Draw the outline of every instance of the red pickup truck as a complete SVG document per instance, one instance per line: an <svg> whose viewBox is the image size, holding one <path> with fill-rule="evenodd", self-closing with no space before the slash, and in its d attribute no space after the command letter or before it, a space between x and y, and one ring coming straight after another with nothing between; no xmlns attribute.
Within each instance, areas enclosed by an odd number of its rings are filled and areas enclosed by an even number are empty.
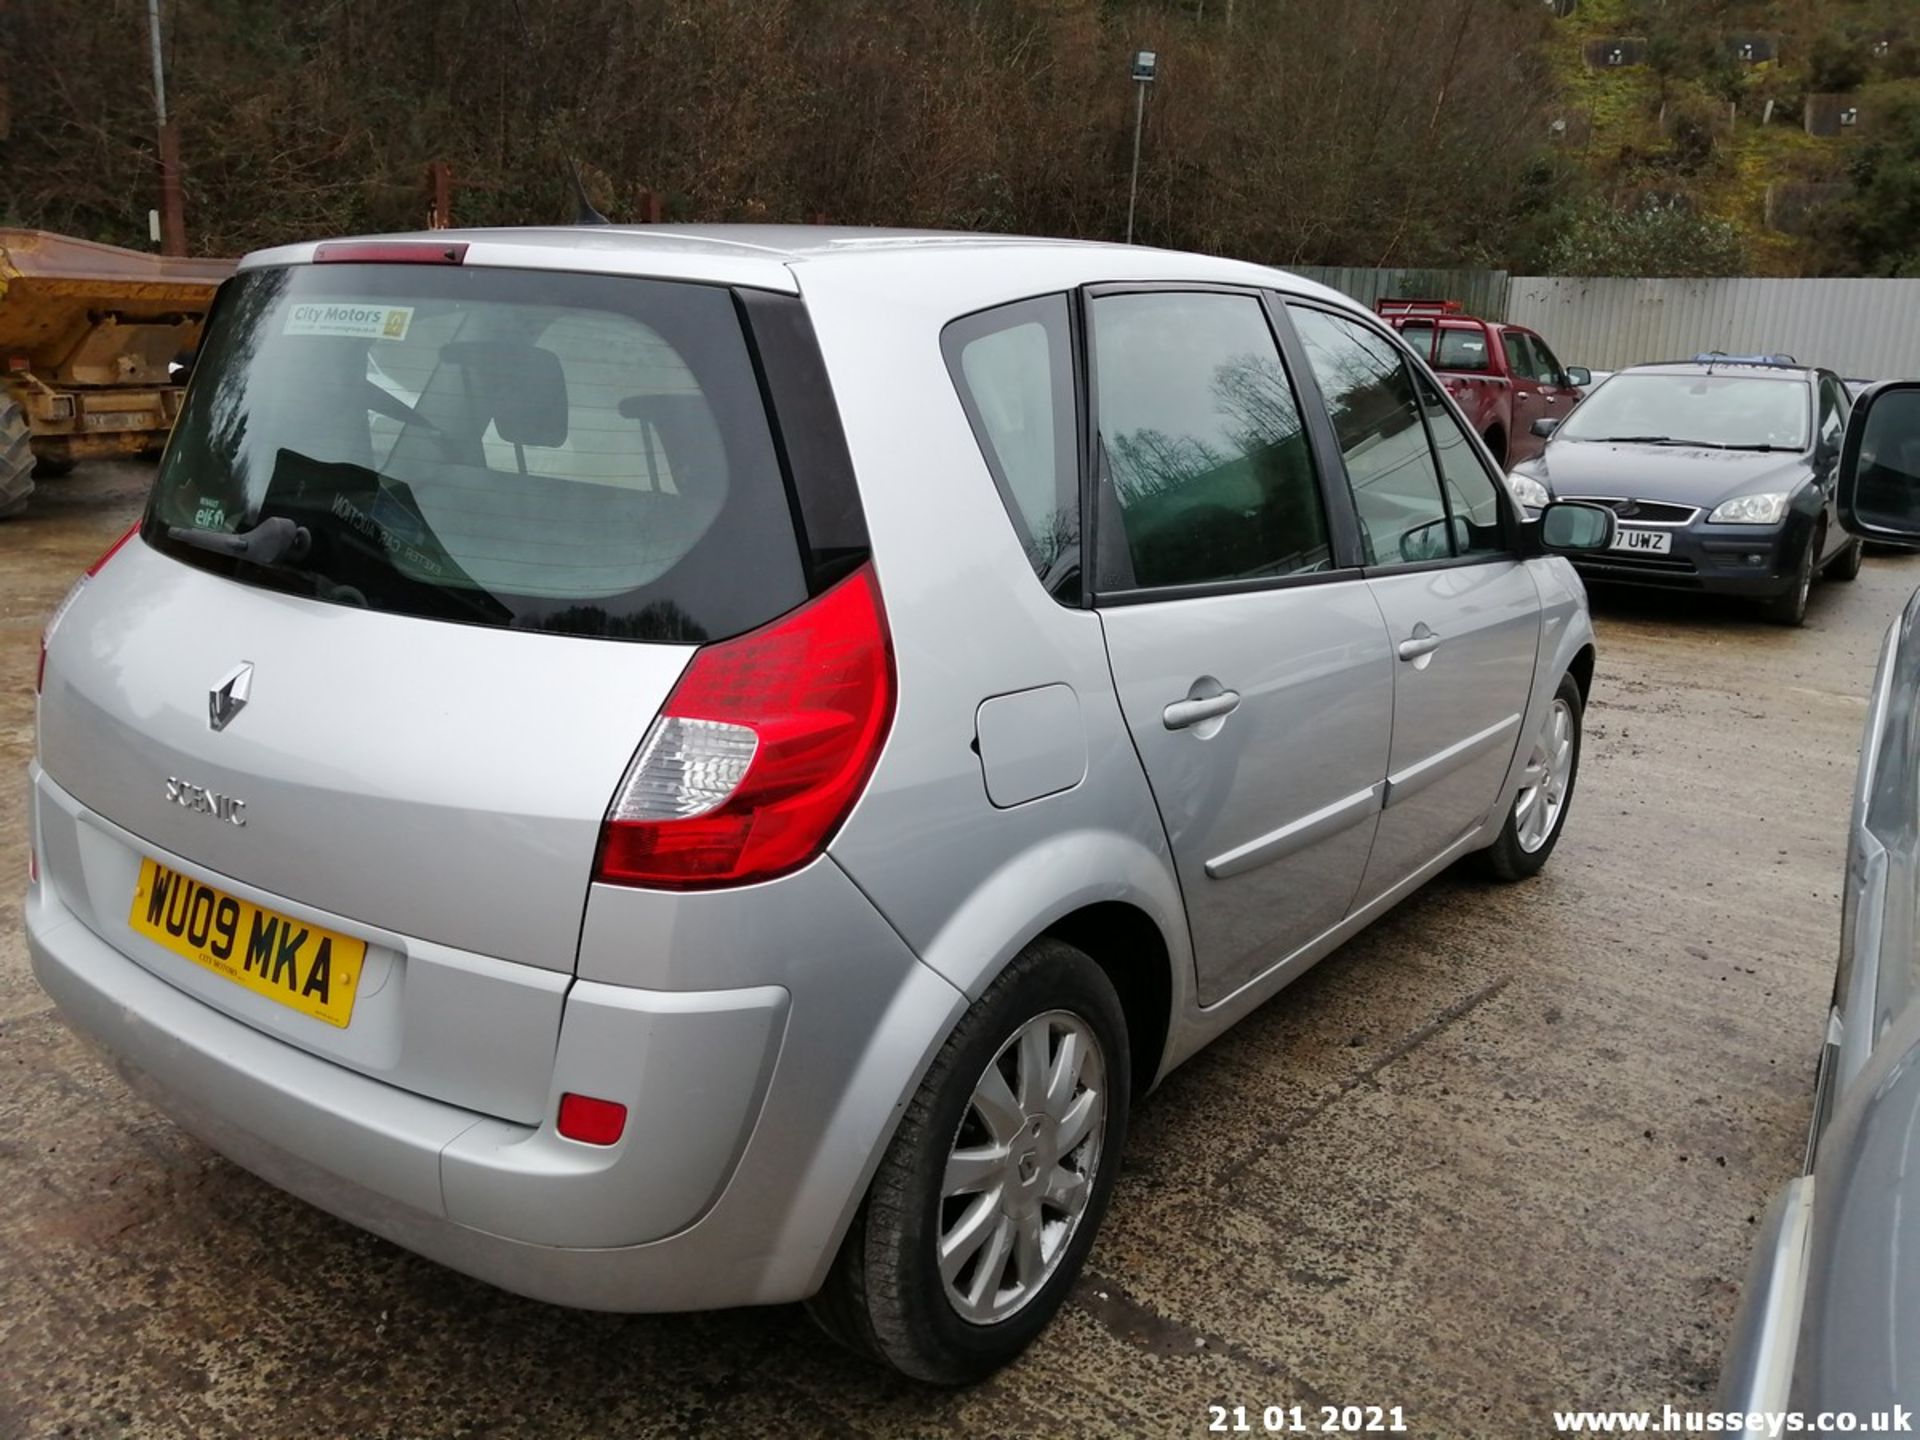
<svg viewBox="0 0 1920 1440"><path fill-rule="evenodd" d="M1375 307L1416 353L1423 356L1502 465L1512 465L1539 453L1546 441L1532 432L1535 420L1564 418L1592 380L1584 367L1563 367L1539 335L1523 327L1487 321L1464 314L1458 301L1383 298Z"/></svg>

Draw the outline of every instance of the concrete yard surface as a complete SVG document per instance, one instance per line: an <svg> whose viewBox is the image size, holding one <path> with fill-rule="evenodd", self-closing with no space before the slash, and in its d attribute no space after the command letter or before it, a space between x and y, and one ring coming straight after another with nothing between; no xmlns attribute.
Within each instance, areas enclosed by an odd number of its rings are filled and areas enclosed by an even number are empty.
<svg viewBox="0 0 1920 1440"><path fill-rule="evenodd" d="M1601 652L1581 774L1563 842L1540 878L1509 888L1448 874L1185 1066L1139 1108L1113 1205L1086 1274L1062 1316L1025 1360L972 1391L941 1394L899 1381L836 1350L796 1308L680 1317L577 1314L523 1301L441 1269L276 1192L170 1126L68 1031L31 978L19 925L25 851L23 768L33 745L33 679L40 625L74 578L138 513L150 467L94 465L42 486L26 516L0 525L0 1177L0 1437L855 1436L1203 1436L1214 1405L1400 1405L1412 1436L1502 1438L1552 1434L1551 1409L1706 1405L1761 1209L1799 1162L1837 941L1846 820L1867 691L1882 634L1920 578L1920 558L1871 555L1857 583L1818 585L1804 630L1776 629L1739 606L1686 597L1596 595Z"/></svg>

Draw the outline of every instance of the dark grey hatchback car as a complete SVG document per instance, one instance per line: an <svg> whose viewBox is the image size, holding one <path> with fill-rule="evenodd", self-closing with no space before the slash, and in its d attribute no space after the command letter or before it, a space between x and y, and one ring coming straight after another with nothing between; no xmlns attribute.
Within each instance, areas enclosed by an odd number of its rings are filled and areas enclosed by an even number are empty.
<svg viewBox="0 0 1920 1440"><path fill-rule="evenodd" d="M1831 372L1775 360L1702 356L1691 362L1643 365L1614 373L1563 421L1538 423L1551 438L1543 453L1513 468L1508 485L1525 506L1575 498L1607 504L1620 520L1611 548L1579 558L1575 566L1590 580L1729 594L1759 600L1770 618L1791 626L1802 623L1815 576L1851 581L1859 571L1863 543L1839 525L1834 508L1835 472L1851 402L1844 384Z"/></svg>

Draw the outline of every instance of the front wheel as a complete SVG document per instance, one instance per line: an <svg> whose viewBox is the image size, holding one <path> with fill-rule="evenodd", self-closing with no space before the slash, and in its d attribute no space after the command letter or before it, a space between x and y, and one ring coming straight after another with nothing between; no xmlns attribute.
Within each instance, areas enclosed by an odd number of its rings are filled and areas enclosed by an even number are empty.
<svg viewBox="0 0 1920 1440"><path fill-rule="evenodd" d="M1842 582L1850 582L1857 578L1862 568L1865 541L1856 537L1827 564L1824 574L1827 578Z"/></svg>
<svg viewBox="0 0 1920 1440"><path fill-rule="evenodd" d="M1810 538L1798 559L1791 587L1779 596L1763 604L1762 610L1767 619L1775 623L1791 627L1797 627L1804 624L1815 571L1816 558L1823 536L1817 533Z"/></svg>
<svg viewBox="0 0 1920 1440"><path fill-rule="evenodd" d="M978 1380L1016 1357L1038 1335L1062 1304L1093 1242L1117 1172L1128 1114L1130 1059L1123 1011L1112 984L1088 955L1060 941L1042 938L1023 951L965 1015L936 1058L899 1125L820 1294L808 1303L813 1316L832 1337L917 1379L950 1386Z"/></svg>
<svg viewBox="0 0 1920 1440"><path fill-rule="evenodd" d="M1570 674L1563 677L1531 742L1519 789L1497 841L1480 854L1481 868L1492 878L1510 883L1537 874L1551 855L1561 833L1578 774L1584 704L1577 680Z"/></svg>

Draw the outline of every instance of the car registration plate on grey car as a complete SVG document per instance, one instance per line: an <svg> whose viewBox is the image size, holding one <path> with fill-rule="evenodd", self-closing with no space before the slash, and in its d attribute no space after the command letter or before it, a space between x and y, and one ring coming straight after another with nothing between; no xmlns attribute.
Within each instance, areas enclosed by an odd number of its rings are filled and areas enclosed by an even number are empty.
<svg viewBox="0 0 1920 1440"><path fill-rule="evenodd" d="M1633 529L1622 526L1617 529L1611 548L1618 551L1658 554L1667 554L1671 552L1672 538L1671 532L1646 529Z"/></svg>

